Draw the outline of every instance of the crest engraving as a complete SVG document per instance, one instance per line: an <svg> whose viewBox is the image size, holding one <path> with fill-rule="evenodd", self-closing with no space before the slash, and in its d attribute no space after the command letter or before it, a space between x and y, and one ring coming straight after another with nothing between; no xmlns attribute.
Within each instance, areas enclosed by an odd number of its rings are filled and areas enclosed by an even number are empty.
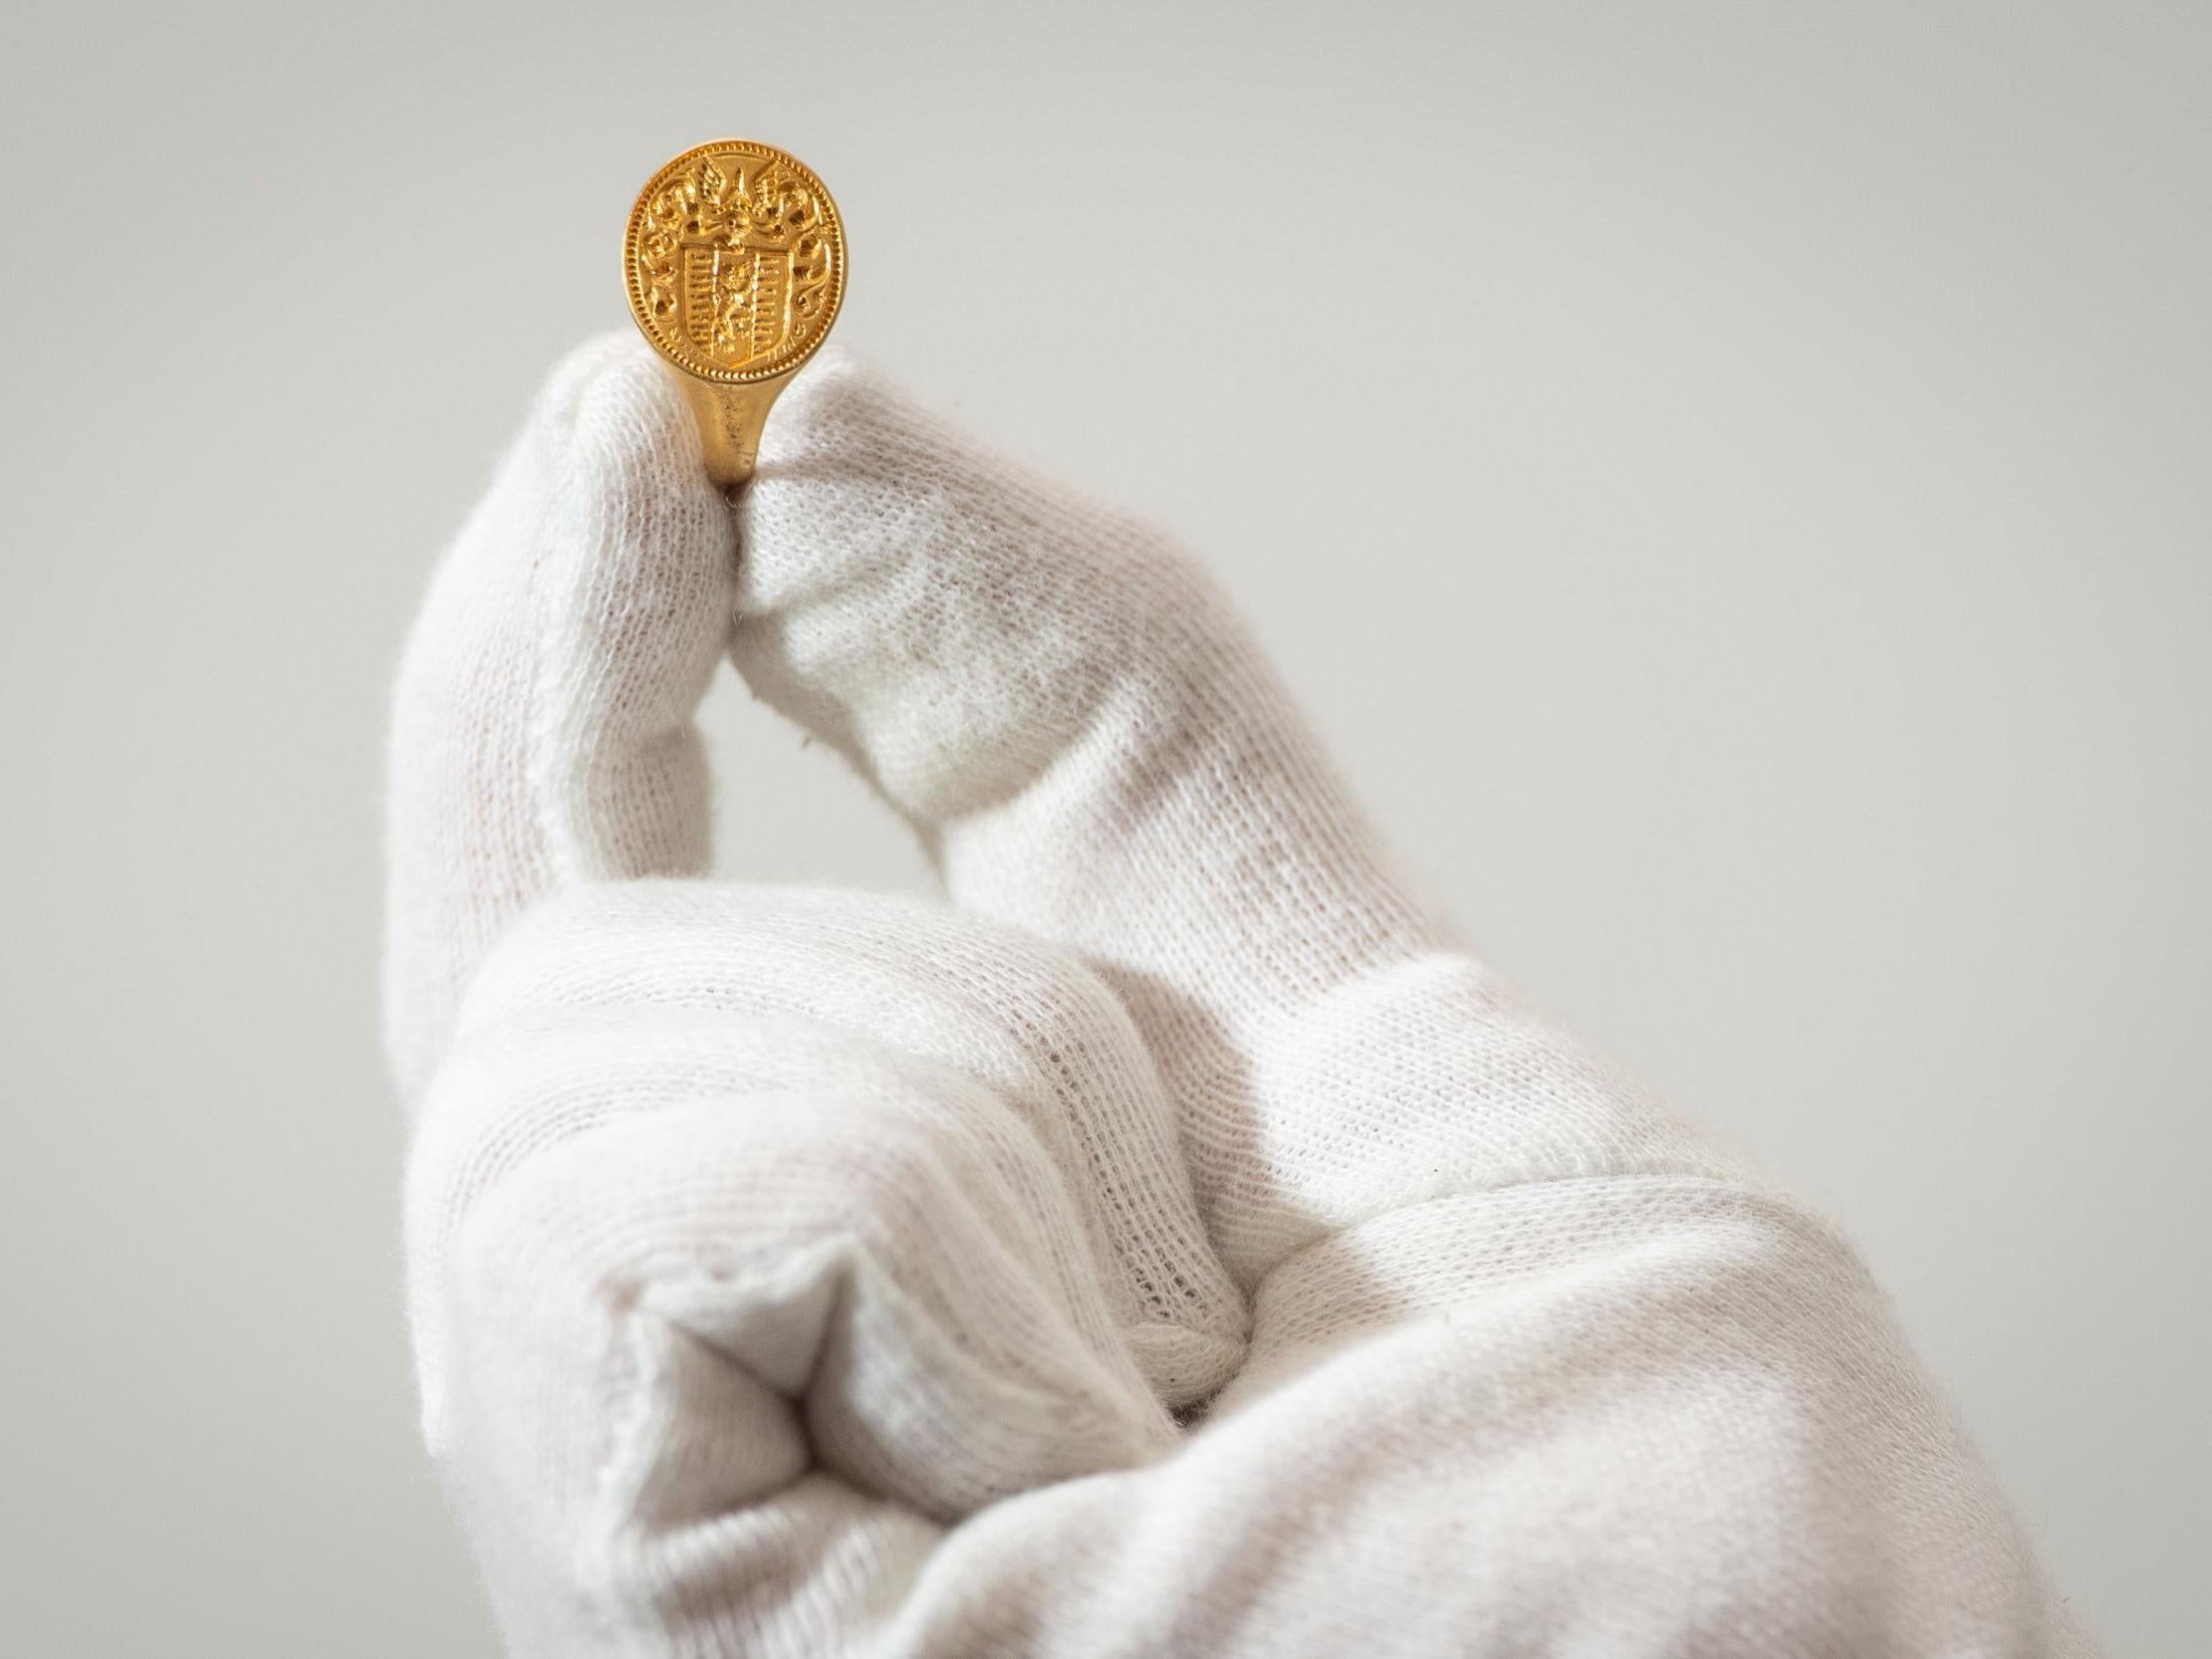
<svg viewBox="0 0 2212 1659"><path fill-rule="evenodd" d="M842 294L843 238L835 208L819 181L795 160L765 146L729 141L679 156L648 184L633 213L627 250L633 308L657 345L677 360L715 378L752 379L779 372L810 353L826 332Z"/></svg>

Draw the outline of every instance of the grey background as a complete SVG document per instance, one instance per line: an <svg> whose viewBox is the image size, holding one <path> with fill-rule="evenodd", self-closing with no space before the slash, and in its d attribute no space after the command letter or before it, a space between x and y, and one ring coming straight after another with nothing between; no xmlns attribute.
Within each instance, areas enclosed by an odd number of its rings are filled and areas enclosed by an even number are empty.
<svg viewBox="0 0 2212 1659"><path fill-rule="evenodd" d="M830 179L851 222L855 279L839 334L1007 446L1173 524L1219 568L1411 863L1527 989L1845 1221L1965 1412L2060 1579L2117 1655L2195 1647L2206 1541L2208 898L2212 160L2203 7L1909 4L1459 7L379 6L36 7L0 57L4 152L4 863L0 1644L21 1655L467 1655L491 1642L468 1563L413 1439L393 1219L401 1136L374 1051L379 735L388 665L420 585L553 357L589 332L626 326L614 255L630 194L667 153L731 131L786 143ZM731 872L913 885L919 861L852 781L725 687L712 706Z"/></svg>

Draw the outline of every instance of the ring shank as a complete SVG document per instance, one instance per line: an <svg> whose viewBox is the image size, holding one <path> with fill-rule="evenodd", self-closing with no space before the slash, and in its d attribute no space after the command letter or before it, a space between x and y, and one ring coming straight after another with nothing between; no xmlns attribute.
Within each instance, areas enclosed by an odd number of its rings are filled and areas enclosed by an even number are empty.
<svg viewBox="0 0 2212 1659"><path fill-rule="evenodd" d="M698 425L707 475L717 483L732 487L747 482L755 470L761 434L770 408L790 377L786 373L764 381L731 384L705 380L670 365L670 371L680 384Z"/></svg>

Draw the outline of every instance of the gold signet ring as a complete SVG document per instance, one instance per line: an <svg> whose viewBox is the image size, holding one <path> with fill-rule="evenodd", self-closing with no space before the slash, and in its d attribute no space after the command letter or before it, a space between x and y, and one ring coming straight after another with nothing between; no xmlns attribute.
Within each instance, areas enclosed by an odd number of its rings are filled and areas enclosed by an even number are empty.
<svg viewBox="0 0 2212 1659"><path fill-rule="evenodd" d="M821 180L797 158L768 144L724 138L690 148L664 164L645 184L629 213L623 247L624 281L632 314L643 335L673 370L698 421L707 473L719 483L737 486L751 477L769 409L794 372L824 342L840 309L846 283L847 253L841 217Z"/></svg>

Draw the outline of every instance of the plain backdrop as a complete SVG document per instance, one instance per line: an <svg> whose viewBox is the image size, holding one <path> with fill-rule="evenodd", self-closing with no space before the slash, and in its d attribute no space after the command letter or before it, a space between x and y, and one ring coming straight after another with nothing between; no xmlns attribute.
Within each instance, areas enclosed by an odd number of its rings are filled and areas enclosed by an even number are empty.
<svg viewBox="0 0 2212 1659"><path fill-rule="evenodd" d="M1 55L2 770L0 1620L9 1654L229 1659L489 1654L493 1640L465 1552L417 1446L399 1301L394 1190L404 1142L375 1049L380 738L389 666L418 590L556 355L625 320L617 242L633 191L665 155L716 134L770 138L820 170L849 220L854 276L838 335L1003 445L1175 526L1226 580L1413 869L1532 995L1844 1222L1977 1434L2059 1579L2117 1656L2201 1649L2212 1433L2207 1430L2212 787L2212 15L2196 3L1513 6L285 4L27 7ZM729 872L920 886L923 864L853 780L726 686L711 705Z"/></svg>

